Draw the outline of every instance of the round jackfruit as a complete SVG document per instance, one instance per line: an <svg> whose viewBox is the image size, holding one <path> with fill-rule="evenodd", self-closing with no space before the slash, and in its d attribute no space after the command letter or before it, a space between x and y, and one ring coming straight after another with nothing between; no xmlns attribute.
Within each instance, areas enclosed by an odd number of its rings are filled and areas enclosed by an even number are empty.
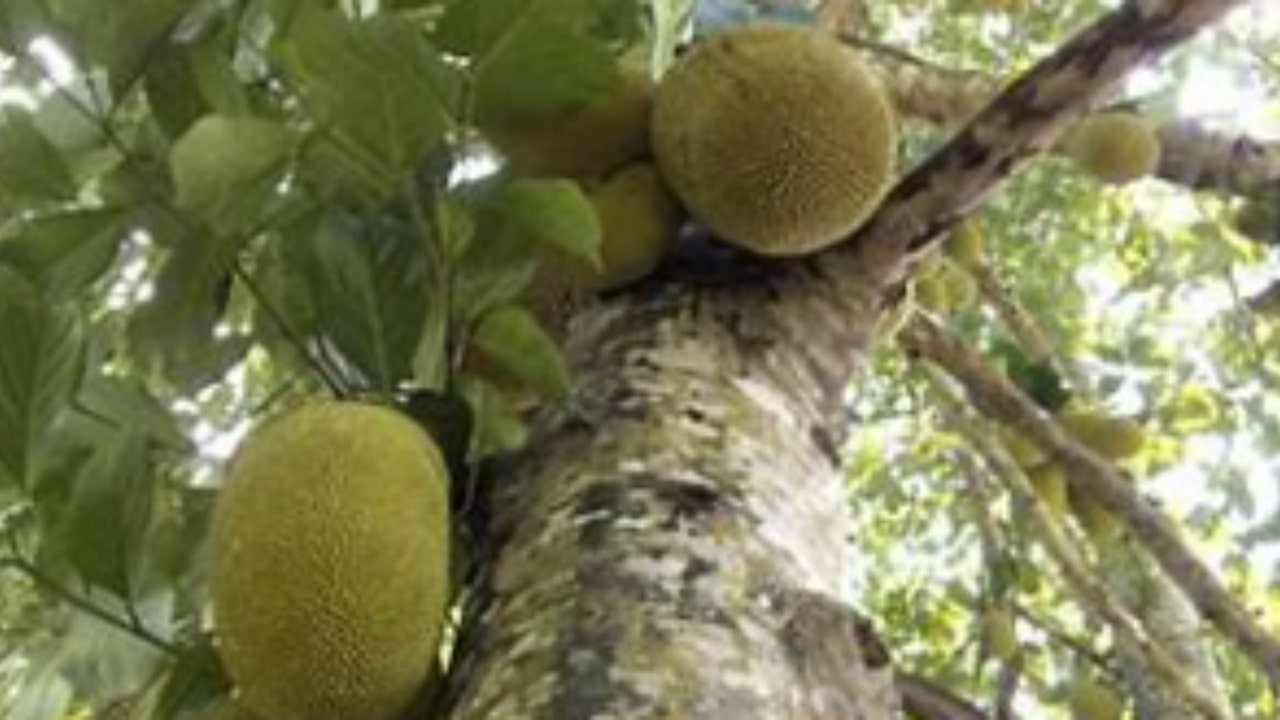
<svg viewBox="0 0 1280 720"><path fill-rule="evenodd" d="M1073 720L1119 720L1124 711L1124 701L1114 690L1086 673L1080 673L1071 680L1068 699Z"/></svg>
<svg viewBox="0 0 1280 720"><path fill-rule="evenodd" d="M1142 426L1131 420L1090 411L1068 411L1061 414L1058 419L1071 436L1103 457L1114 460L1126 459L1138 454L1146 444L1146 433Z"/></svg>
<svg viewBox="0 0 1280 720"><path fill-rule="evenodd" d="M983 639L992 656L1007 662L1014 659L1020 648L1016 630L1016 624L1013 616L1008 610L1001 608L989 608L983 613L981 625Z"/></svg>
<svg viewBox="0 0 1280 720"><path fill-rule="evenodd" d="M1081 121L1070 134L1066 147L1068 155L1089 173L1103 182L1121 184L1152 174L1158 166L1161 148L1159 140L1150 124L1139 115L1125 112L1111 112L1091 116Z"/></svg>
<svg viewBox="0 0 1280 720"><path fill-rule="evenodd" d="M270 720L387 720L408 706L434 666L449 594L448 475L437 447L417 425L394 410L360 403L328 401L312 403L266 424L246 439L230 466L212 521L210 584L216 646L246 708Z"/></svg>
<svg viewBox="0 0 1280 720"><path fill-rule="evenodd" d="M893 173L896 138L894 118L885 91L853 50L818 30L762 24L728 31L702 42L676 64L657 87L652 122L653 152L663 175L690 212L723 240L765 255L791 255L811 252L845 237L867 219L882 198Z"/></svg>
<svg viewBox="0 0 1280 720"><path fill-rule="evenodd" d="M1090 538L1100 545L1106 545L1115 541L1121 537L1124 531L1124 525L1120 519L1092 498L1069 490L1069 504L1072 512L1081 527Z"/></svg>
<svg viewBox="0 0 1280 720"><path fill-rule="evenodd" d="M558 117L536 121L498 123L484 129L486 135L517 172L529 176L591 178L601 177L648 154L649 124L652 90L649 80L640 73L625 72L617 89L594 103Z"/></svg>
<svg viewBox="0 0 1280 720"><path fill-rule="evenodd" d="M666 187L656 168L651 163L636 163L625 168L591 191L589 197L599 219L602 230L600 253L601 269L583 268L585 288L594 291L607 291L635 282L653 271L672 245L683 218L682 208Z"/></svg>

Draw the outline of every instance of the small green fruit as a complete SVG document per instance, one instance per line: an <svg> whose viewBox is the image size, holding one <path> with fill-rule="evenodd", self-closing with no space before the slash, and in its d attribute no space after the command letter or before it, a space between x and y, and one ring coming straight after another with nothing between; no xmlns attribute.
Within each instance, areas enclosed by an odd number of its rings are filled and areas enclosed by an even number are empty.
<svg viewBox="0 0 1280 720"><path fill-rule="evenodd" d="M956 224L944 245L944 250L951 259L963 268L973 271L981 268L986 265L985 242L981 229L976 222L970 219L965 219Z"/></svg>
<svg viewBox="0 0 1280 720"><path fill-rule="evenodd" d="M1006 662L1013 661L1020 649L1014 617L1006 608L988 608L982 615L982 633L983 639L992 656Z"/></svg>
<svg viewBox="0 0 1280 720"><path fill-rule="evenodd" d="M1086 673L1078 673L1071 682L1068 701L1073 720L1119 720L1124 710L1124 700L1113 689Z"/></svg>
<svg viewBox="0 0 1280 720"><path fill-rule="evenodd" d="M1069 506L1067 477L1063 468L1060 464L1051 462L1041 464L1027 472L1028 479L1040 501L1044 504L1052 516L1060 518L1065 516Z"/></svg>
<svg viewBox="0 0 1280 720"><path fill-rule="evenodd" d="M1153 129L1143 117L1127 112L1111 112L1090 116L1081 121L1071 133L1066 144L1066 153L1088 172L1103 182L1121 184L1152 174L1157 168L1160 157L1160 142Z"/></svg>

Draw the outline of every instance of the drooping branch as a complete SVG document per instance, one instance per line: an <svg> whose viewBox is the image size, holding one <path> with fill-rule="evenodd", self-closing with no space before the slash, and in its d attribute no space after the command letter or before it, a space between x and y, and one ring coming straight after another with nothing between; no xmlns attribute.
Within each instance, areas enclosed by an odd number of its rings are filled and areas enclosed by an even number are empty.
<svg viewBox="0 0 1280 720"><path fill-rule="evenodd" d="M1016 386L1002 376L990 371L976 353L929 321L917 320L902 331L898 338L915 353L938 362L967 389L970 399L984 414L1012 426L1045 449L1068 471L1069 483L1122 519L1170 578L1184 591L1208 621L1240 648L1266 676L1273 689L1280 688L1280 643L1269 634L1223 585L1213 572L1188 548L1175 524L1136 492L1116 468L1075 441Z"/></svg>
<svg viewBox="0 0 1280 720"><path fill-rule="evenodd" d="M1230 194L1252 195L1280 192L1280 143L1267 143L1244 135L1213 131L1191 121L1173 120L1158 127L1162 157L1154 175L1166 181L1195 189L1215 190ZM878 69L900 115L947 127L956 127L967 121L994 97L998 89L998 81L983 74L943 68L892 48L855 38L847 38L850 44L861 48Z"/></svg>

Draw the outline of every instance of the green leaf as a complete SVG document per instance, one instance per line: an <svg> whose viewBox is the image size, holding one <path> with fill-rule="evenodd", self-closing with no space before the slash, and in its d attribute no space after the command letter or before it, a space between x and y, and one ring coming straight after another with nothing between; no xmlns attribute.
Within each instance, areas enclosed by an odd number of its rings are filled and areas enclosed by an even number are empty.
<svg viewBox="0 0 1280 720"><path fill-rule="evenodd" d="M117 430L128 429L174 452L187 453L194 451L194 445L182 430L173 414L136 379L95 374L86 378L81 386L77 401L77 407L80 411L105 422Z"/></svg>
<svg viewBox="0 0 1280 720"><path fill-rule="evenodd" d="M65 556L81 579L127 600L131 598L131 586L143 559L143 544L151 514L153 491L153 473L149 460L146 440L137 433L123 431L115 434L112 443L95 448L93 456L78 477L60 524L59 541Z"/></svg>
<svg viewBox="0 0 1280 720"><path fill-rule="evenodd" d="M611 51L601 42L586 36L585 29L597 20L598 5L580 0L477 0L451 3L438 27L437 37L443 48L472 58L476 121L484 124L548 118L572 108L588 104L616 87L618 78Z"/></svg>
<svg viewBox="0 0 1280 720"><path fill-rule="evenodd" d="M365 22L350 21L338 14L304 6L298 10L287 36L278 49L292 81L324 127L334 136L338 150L354 156L347 164L375 169L384 195L398 190L401 177L416 168L452 127L459 85L455 70L445 63L412 23L392 16L379 16Z"/></svg>
<svg viewBox="0 0 1280 720"><path fill-rule="evenodd" d="M114 94L119 95L141 75L153 49L169 35L183 15L191 6L190 0L132 0L122 3L115 0L59 0L50 4L56 18L71 36L72 42L66 45L67 50L76 54L82 66L100 65L107 70Z"/></svg>
<svg viewBox="0 0 1280 720"><path fill-rule="evenodd" d="M9 108L0 113L0 198L16 202L65 200L75 195L75 184L68 169L56 147L42 134L29 113L15 108Z"/></svg>
<svg viewBox="0 0 1280 720"><path fill-rule="evenodd" d="M519 179L504 188L496 196L488 210L505 222L505 230L535 243L554 248L570 256L580 258L595 266L600 264L599 254L602 232L598 217L592 205L576 182L562 179L548 180Z"/></svg>
<svg viewBox="0 0 1280 720"><path fill-rule="evenodd" d="M50 304L40 298L34 286L15 272L0 265L0 354L0 478L29 485L33 461L39 446L69 403L81 375L84 343L81 326L76 317L61 306Z"/></svg>
<svg viewBox="0 0 1280 720"><path fill-rule="evenodd" d="M570 383L568 368L556 343L543 330L529 311L518 305L505 305L489 311L479 320L470 341L498 365L499 369L548 397L561 398L568 394Z"/></svg>
<svg viewBox="0 0 1280 720"><path fill-rule="evenodd" d="M232 284L232 266L241 242L211 236L187 227L188 234L177 239L161 266L155 281L153 297L135 311L128 329L132 353L144 367L181 387L195 389L212 380L242 356L247 349L247 339L237 336L215 338L215 329L226 308Z"/></svg>
<svg viewBox="0 0 1280 720"><path fill-rule="evenodd" d="M176 188L176 205L200 218L223 235L245 230L261 219L262 211L278 198L277 186L283 176L293 145L289 130L272 121L253 117L211 115L200 119L175 143L170 156L170 165Z"/></svg>
<svg viewBox="0 0 1280 720"><path fill-rule="evenodd" d="M230 693L231 685L225 674L220 658L210 636L202 636L197 644L182 650L165 676L153 716L161 718L179 717L179 711L202 708Z"/></svg>
<svg viewBox="0 0 1280 720"><path fill-rule="evenodd" d="M495 454L519 450L528 440L528 428L516 410L506 398L502 391L486 381L474 378L462 378L460 387L463 396L469 405L474 422L473 436L470 453L474 460Z"/></svg>
<svg viewBox="0 0 1280 720"><path fill-rule="evenodd" d="M30 40L44 31L48 26L48 11L43 0L6 0L0 4L0 50L13 57L21 56Z"/></svg>
<svg viewBox="0 0 1280 720"><path fill-rule="evenodd" d="M123 235L120 212L112 210L72 210L34 218L23 225L16 239L0 242L0 262L16 268L35 281L44 294L52 298L70 298L85 291L110 268Z"/></svg>
<svg viewBox="0 0 1280 720"><path fill-rule="evenodd" d="M230 115L246 114L249 109L248 100L232 65L231 52L216 35L188 44L165 45L146 66L145 85L148 103L156 119L169 137L179 137L201 116L211 113Z"/></svg>
<svg viewBox="0 0 1280 720"><path fill-rule="evenodd" d="M370 387L382 390L394 389L396 383L409 377L412 360L423 326L427 302L425 260L422 254L422 242L410 227L390 220L366 221L333 212L309 238L293 237L284 250L287 262L302 271L315 312L317 333L333 342L344 357L354 364Z"/></svg>

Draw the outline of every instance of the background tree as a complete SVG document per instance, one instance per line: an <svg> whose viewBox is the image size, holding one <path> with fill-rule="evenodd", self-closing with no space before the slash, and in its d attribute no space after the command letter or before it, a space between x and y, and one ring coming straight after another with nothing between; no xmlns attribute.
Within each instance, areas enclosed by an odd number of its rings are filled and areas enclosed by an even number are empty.
<svg viewBox="0 0 1280 720"><path fill-rule="evenodd" d="M0 528L4 529L0 708L12 718L183 717L227 691L207 634L205 530L222 463L255 420L321 394L397 401L450 451L464 560L447 677L420 717L889 717L898 704L919 718L1105 716L1127 704L1137 718L1273 717L1280 670L1274 589L1278 374L1274 293L1280 162L1275 143L1278 21L1272 4L1205 0L1137 1L1113 10L1087 0L1042 7L938 2L736 6L554 0L346 3L15 0L0 7ZM869 221L844 243L811 257L767 261L727 249L695 228L683 232L654 274L601 295L555 285L600 251L599 169L528 167L504 140L506 127L549 122L616 94L633 67L655 75L670 64L694 14L699 28L782 17L837 32L878 70L901 118L901 178ZM1145 117L1160 141L1152 180L1106 185L1068 160L1082 114L1119 110ZM1132 451L1110 452L1066 418L1087 411L1143 430Z"/></svg>

